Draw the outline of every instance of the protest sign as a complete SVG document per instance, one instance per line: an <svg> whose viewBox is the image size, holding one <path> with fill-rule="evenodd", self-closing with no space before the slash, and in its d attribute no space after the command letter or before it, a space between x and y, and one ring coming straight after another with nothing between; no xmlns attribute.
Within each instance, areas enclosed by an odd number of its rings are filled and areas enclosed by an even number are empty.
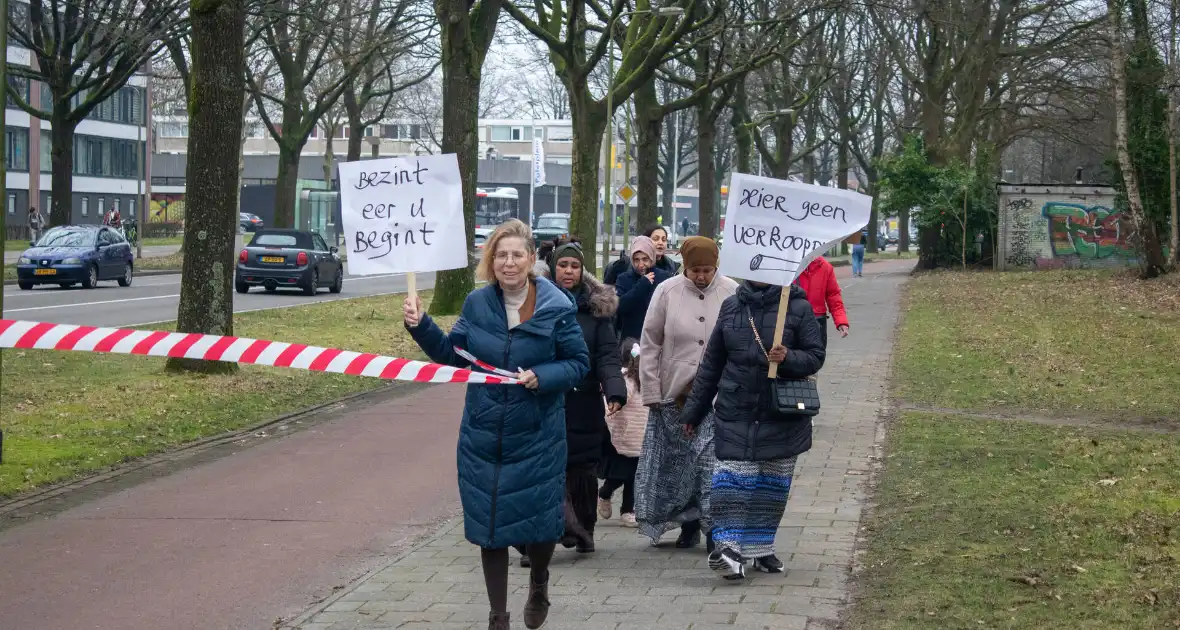
<svg viewBox="0 0 1180 630"><path fill-rule="evenodd" d="M728 276L788 287L807 265L833 245L862 229L870 218L872 198L855 192L737 173L732 176L726 213L726 235L720 255L720 272ZM790 292L784 289L781 296L772 346L782 344ZM778 363L769 363L769 378L776 378Z"/></svg>
<svg viewBox="0 0 1180 630"><path fill-rule="evenodd" d="M789 286L798 274L816 257L835 244L864 228L870 217L872 198L855 192L737 173L732 176L726 213L725 239L720 256L720 272L728 276L782 286Z"/></svg>
<svg viewBox="0 0 1180 630"><path fill-rule="evenodd" d="M382 273L408 273L413 293L412 273L416 272L439 271L467 267L469 254L464 221L462 188L456 156L452 154L354 161L339 164L341 199L341 213L347 248L349 273L359 275Z"/></svg>

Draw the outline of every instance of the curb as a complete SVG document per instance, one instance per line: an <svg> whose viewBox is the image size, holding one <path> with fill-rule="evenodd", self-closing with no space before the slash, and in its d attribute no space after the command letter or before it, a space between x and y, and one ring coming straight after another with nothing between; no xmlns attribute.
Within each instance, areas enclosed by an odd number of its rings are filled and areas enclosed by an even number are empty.
<svg viewBox="0 0 1180 630"><path fill-rule="evenodd" d="M134 275L137 277L147 277L165 275L171 275L180 274L181 270L178 269L174 270L152 270L136 271ZM16 280L3 280L3 286L15 286L19 282Z"/></svg>
<svg viewBox="0 0 1180 630"><path fill-rule="evenodd" d="M382 396L413 385L407 382L397 382L371 390L360 392L314 405L263 421L244 428L200 439L154 455L94 472L82 478L63 482L0 501L0 530L4 529L8 515L21 509L63 496L101 482L108 481L156 465L180 459L184 456L191 456L214 447L242 439L269 427L306 417L313 417L321 413L349 403ZM291 432L287 432L275 437L283 437Z"/></svg>

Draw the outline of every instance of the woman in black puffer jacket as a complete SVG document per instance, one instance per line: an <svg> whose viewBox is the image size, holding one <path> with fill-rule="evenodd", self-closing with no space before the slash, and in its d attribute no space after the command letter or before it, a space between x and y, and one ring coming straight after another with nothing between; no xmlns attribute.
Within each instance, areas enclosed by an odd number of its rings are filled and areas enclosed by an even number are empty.
<svg viewBox="0 0 1180 630"><path fill-rule="evenodd" d="M587 553L595 551L593 536L597 518L598 466L603 456L602 445L608 434L605 418L608 406L612 414L627 402L627 389L623 379L618 347L618 338L613 325L618 301L613 288L602 284L591 274L583 272L583 254L578 242L558 244L550 255L549 276L557 285L573 294L578 310L576 317L590 353L591 369L586 379L565 395L567 459L566 482L566 535L562 542L567 548L576 546L579 552Z"/></svg>
<svg viewBox="0 0 1180 630"><path fill-rule="evenodd" d="M712 411L714 415L716 462L714 470L710 504L715 548L709 559L710 568L727 579L744 578L746 561L752 561L755 569L780 574L784 566L773 553L774 536L785 510L797 456L811 448L812 424L810 416L780 415L770 405L769 361L778 363L778 378L799 380L816 374L824 363L825 351L817 320L802 288L791 286L782 344L771 347L783 287L745 281L723 304L680 421L691 431Z"/></svg>

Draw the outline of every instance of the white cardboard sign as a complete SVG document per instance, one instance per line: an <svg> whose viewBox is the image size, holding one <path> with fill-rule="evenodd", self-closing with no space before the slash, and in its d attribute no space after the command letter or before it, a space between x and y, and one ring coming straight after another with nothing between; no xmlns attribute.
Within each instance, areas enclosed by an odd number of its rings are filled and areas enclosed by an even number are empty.
<svg viewBox="0 0 1180 630"><path fill-rule="evenodd" d="M836 243L863 229L870 219L872 198L856 192L738 173L732 176L726 212L726 222L719 271L727 276L787 287L812 260Z"/></svg>
<svg viewBox="0 0 1180 630"><path fill-rule="evenodd" d="M375 159L340 163L341 215L347 248L349 273L358 275L439 271L467 267L469 248L465 238L462 189L457 160L454 154Z"/></svg>

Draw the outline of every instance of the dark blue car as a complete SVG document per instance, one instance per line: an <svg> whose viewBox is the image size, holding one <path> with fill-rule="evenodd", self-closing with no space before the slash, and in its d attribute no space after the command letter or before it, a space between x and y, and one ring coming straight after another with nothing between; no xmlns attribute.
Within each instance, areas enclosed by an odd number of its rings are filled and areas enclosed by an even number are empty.
<svg viewBox="0 0 1180 630"><path fill-rule="evenodd" d="M106 226L90 225L53 227L21 255L17 263L18 286L23 290L29 290L38 284L57 284L66 289L78 283L85 289L94 288L99 281L114 280L124 287L132 285L134 257L130 244L116 231Z"/></svg>
<svg viewBox="0 0 1180 630"><path fill-rule="evenodd" d="M303 230L270 228L258 230L249 244L240 251L235 276L235 288L238 293L246 293L254 286L263 286L267 292L273 292L280 288L299 288L307 295L315 295L321 287L328 286L330 293L341 293L344 273L343 264L336 246L329 246L320 234Z"/></svg>

